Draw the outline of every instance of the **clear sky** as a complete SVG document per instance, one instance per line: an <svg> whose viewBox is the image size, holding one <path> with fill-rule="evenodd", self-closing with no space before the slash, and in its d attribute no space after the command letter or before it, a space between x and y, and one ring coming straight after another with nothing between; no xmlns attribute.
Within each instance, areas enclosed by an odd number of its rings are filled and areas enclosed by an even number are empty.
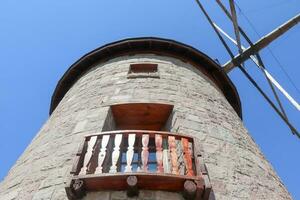
<svg viewBox="0 0 300 200"><path fill-rule="evenodd" d="M153 36L173 39L193 46L204 52L211 57L225 63L229 57L193 0L125 0L119 1L113 0L105 1L91 0L87 1L79 0L50 1L30 0L25 1L9 0L1 0L0 5L0 121L0 180L4 178L8 171L22 153L48 117L50 99L57 82L70 65L86 53L109 42L131 37L148 36ZM244 123L266 157L271 163L286 186L295 199L300 199L300 156L300 140L291 134L287 127L258 93L244 77L237 68L229 74L236 86L240 95L242 103ZM238 21L254 42L259 38L257 34L263 35L300 12L300 0L270 0L266 1L256 0L249 1L235 0L241 9L237 9ZM300 24L269 46L271 50L299 89L300 85L299 47L300 43ZM300 95L271 55L270 50L264 49L261 54L269 70L280 83L300 102ZM204 4L215 21L224 29L233 36L232 26L214 1L202 0ZM251 62L246 62L247 69L264 89L271 94L266 82L261 73ZM281 96L280 96L293 124L300 129L300 113ZM256 33L250 26L245 16L255 25Z"/></svg>

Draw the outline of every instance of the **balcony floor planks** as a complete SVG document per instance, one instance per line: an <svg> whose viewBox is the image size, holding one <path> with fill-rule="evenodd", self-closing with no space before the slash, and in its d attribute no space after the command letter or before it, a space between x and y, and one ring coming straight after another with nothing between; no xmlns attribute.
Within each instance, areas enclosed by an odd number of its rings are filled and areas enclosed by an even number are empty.
<svg viewBox="0 0 300 200"><path fill-rule="evenodd" d="M89 191L113 190L122 190L127 189L127 185L126 180L128 176L136 176L138 180L137 184L139 189L155 190L176 191L181 191L186 180L199 180L199 177L194 177L179 175L170 174L148 173L139 172L137 173L127 173L105 174L99 174L81 175L73 177L75 179L77 178L85 181L85 189Z"/></svg>

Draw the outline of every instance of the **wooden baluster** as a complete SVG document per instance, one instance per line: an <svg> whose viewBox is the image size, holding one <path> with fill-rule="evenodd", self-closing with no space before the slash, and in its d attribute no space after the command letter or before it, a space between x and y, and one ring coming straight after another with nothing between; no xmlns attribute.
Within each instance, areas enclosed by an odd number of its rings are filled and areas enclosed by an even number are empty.
<svg viewBox="0 0 300 200"><path fill-rule="evenodd" d="M164 173L169 173L171 172L169 162L169 158L170 158L168 146L167 141L167 139L163 139L163 165Z"/></svg>
<svg viewBox="0 0 300 200"><path fill-rule="evenodd" d="M181 140L176 140L176 147L177 159L178 159L177 161L179 174L181 175L185 175L185 170L186 166L185 168L184 154L181 142Z"/></svg>
<svg viewBox="0 0 300 200"><path fill-rule="evenodd" d="M106 151L110 136L111 135L103 135L101 143L101 147L98 157L98 165L95 172L97 174L101 174L102 172L103 167L102 166L106 156Z"/></svg>
<svg viewBox="0 0 300 200"><path fill-rule="evenodd" d="M170 153L171 161L172 169L172 173L177 175L179 174L178 167L177 157L176 148L176 143L175 136L169 136L168 139Z"/></svg>
<svg viewBox="0 0 300 200"><path fill-rule="evenodd" d="M158 173L162 173L164 172L163 163L163 154L162 149L163 151L162 144L162 135L160 135L156 134L155 137L156 153L157 167L157 171Z"/></svg>
<svg viewBox="0 0 300 200"><path fill-rule="evenodd" d="M97 136L92 136L88 142L87 151L84 157L84 160L83 167L82 167L80 172L79 175L83 175L87 174L88 170L88 166L90 163L91 158L93 154L93 150L96 142L97 140Z"/></svg>
<svg viewBox="0 0 300 200"><path fill-rule="evenodd" d="M126 155L127 166L125 166L125 172L132 172L132 165L131 165L133 158L134 154L134 150L135 136L137 135L133 134L129 134L128 137L128 146L127 150Z"/></svg>
<svg viewBox="0 0 300 200"><path fill-rule="evenodd" d="M149 139L149 135L147 134L143 134L142 137L142 150L141 154L142 162L142 171L147 172L148 170L148 161L149 153L148 149Z"/></svg>
<svg viewBox="0 0 300 200"><path fill-rule="evenodd" d="M184 156L184 160L186 167L186 175L189 176L194 176L192 161L192 155L189 148L189 142L187 138L182 138L181 141L183 149Z"/></svg>
<svg viewBox="0 0 300 200"><path fill-rule="evenodd" d="M114 143L114 147L112 155L112 164L110 168L109 173L116 173L117 171L117 166L116 166L119 159L120 153L120 146L122 139L122 134L116 134L115 137Z"/></svg>

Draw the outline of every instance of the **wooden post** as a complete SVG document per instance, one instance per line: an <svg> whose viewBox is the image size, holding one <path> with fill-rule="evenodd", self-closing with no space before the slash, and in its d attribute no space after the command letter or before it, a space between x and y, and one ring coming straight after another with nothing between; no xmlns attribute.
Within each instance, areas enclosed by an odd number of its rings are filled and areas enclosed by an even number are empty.
<svg viewBox="0 0 300 200"><path fill-rule="evenodd" d="M75 160L74 158L72 169L70 173L76 175L78 175L79 174L81 169L83 165L85 154L87 149L87 145L88 143L85 138L80 145L76 154Z"/></svg>
<svg viewBox="0 0 300 200"><path fill-rule="evenodd" d="M83 175L87 174L88 170L88 166L90 163L91 157L92 159L93 151L94 147L97 140L97 136L94 136L90 137L90 139L88 143L87 151L84 157L84 160L83 167L82 167L80 172L79 175Z"/></svg>

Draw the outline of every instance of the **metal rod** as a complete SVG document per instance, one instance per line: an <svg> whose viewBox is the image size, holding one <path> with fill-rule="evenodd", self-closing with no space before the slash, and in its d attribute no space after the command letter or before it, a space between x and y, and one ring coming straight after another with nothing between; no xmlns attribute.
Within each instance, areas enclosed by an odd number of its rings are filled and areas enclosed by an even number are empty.
<svg viewBox="0 0 300 200"><path fill-rule="evenodd" d="M291 28L300 22L300 14L299 14L297 15L280 26L265 36L263 37L252 46L248 47L243 53L236 56L234 58L223 65L224 69L224 71L228 73L230 71L236 66L240 65L243 62L247 60L250 56L255 54L262 49L289 30Z"/></svg>
<svg viewBox="0 0 300 200"><path fill-rule="evenodd" d="M300 138L300 134L299 133L295 128L289 121L285 119L285 117L269 98L258 85L246 71L245 69L240 66L237 67L244 73L244 74L247 78L261 94L267 101L276 112L287 125L288 125L292 132L293 133L299 138Z"/></svg>

